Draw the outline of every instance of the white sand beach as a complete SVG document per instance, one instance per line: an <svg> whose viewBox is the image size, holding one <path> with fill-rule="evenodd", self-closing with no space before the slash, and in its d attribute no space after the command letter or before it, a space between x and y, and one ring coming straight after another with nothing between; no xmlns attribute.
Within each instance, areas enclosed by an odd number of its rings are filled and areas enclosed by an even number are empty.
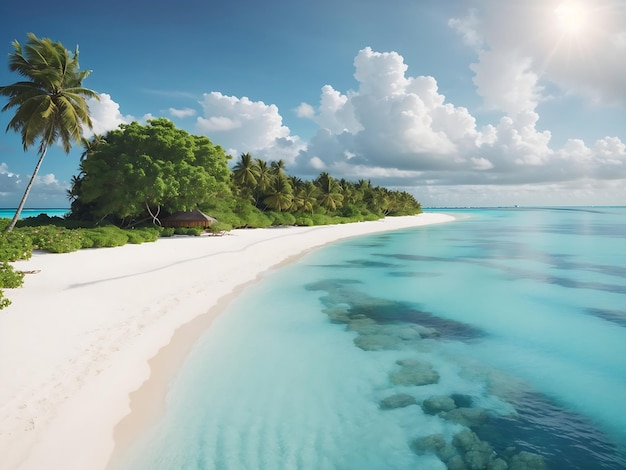
<svg viewBox="0 0 626 470"><path fill-rule="evenodd" d="M120 429L118 422L129 423L131 393L141 388L140 404L154 397L158 411L165 388L161 383L161 392L141 385L151 376L151 366L174 370L160 373L169 378L193 341L220 311L219 303L225 303L236 289L258 278L261 273L311 249L344 238L454 220L450 215L428 213L417 216L389 218L380 221L330 226L236 230L224 236L176 237L138 245L86 250L65 254L34 253L31 260L13 263L17 269L28 272L23 288L4 291L14 304L0 312L0 470L84 469L97 470L106 468L118 441L128 439L137 431ZM150 418L134 410L131 416L138 423ZM202 316L202 323L189 323Z"/></svg>

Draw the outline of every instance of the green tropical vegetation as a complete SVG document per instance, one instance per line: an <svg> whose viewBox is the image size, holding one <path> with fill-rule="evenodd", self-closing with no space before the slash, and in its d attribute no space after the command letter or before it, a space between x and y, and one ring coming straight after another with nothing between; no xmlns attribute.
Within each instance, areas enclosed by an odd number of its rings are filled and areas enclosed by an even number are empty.
<svg viewBox="0 0 626 470"><path fill-rule="evenodd" d="M266 161L245 153L241 154L230 170L228 165L229 157L220 146L214 145L208 138L195 136L175 127L171 121L162 118L149 121L146 125L133 122L85 143L78 174L73 180L69 195L72 202L70 220L100 224L107 223L126 228L146 224L161 225L161 219L175 212L198 208L217 218L223 229L277 225L313 225L373 220L386 216L417 214L422 211L420 205L411 194L372 185L369 181L350 182L344 179L338 180L325 171L310 182L288 174L284 160Z"/></svg>
<svg viewBox="0 0 626 470"><path fill-rule="evenodd" d="M229 193L231 173L228 167L228 157L221 147L213 145L208 138L191 135L185 131L176 128L172 122L166 119L154 119L144 126L136 122L121 125L119 129L110 132L86 144L79 166L79 173L73 180L70 192L72 219L99 223L105 220L121 227L137 226L147 221L160 225L161 215L188 210Z"/></svg>
<svg viewBox="0 0 626 470"><path fill-rule="evenodd" d="M200 235L204 230L200 227L161 227L161 220L175 212L199 209L218 219L208 229L215 234L235 228L257 228L275 225L319 225L375 220L385 216L410 215L422 212L420 204L408 193L371 185L369 181L350 182L344 179L337 180L325 171L309 182L290 175L283 160L267 161L243 152L230 170L230 156L206 137L191 135L166 119L154 119L143 125L136 122L120 125L118 129L88 138L83 137L84 128L93 128L85 98L99 98L95 92L82 87L82 82L91 72L79 70L78 49L71 53L59 43L29 33L24 47L17 40L12 43L14 52L9 55L9 68L23 77L23 81L0 87L0 95L9 98L2 111L16 109L7 129L21 133L24 152L38 141L38 161L13 219L0 219L0 288L12 288L22 286L24 274L13 269L11 262L30 258L33 250L61 253L87 248L108 247L155 241L159 236L184 235ZM69 154L73 142L81 142L83 149L76 174L67 193L72 209L65 218L44 216L18 220L49 146L58 143ZM11 303L0 290L0 310Z"/></svg>

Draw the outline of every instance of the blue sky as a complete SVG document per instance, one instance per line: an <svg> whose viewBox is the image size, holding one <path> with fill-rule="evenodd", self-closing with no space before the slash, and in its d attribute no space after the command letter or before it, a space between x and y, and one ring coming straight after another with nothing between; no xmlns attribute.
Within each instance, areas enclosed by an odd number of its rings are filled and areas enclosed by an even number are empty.
<svg viewBox="0 0 626 470"><path fill-rule="evenodd" d="M101 94L101 102L90 103L96 133L104 133L124 122L165 116L190 133L206 135L236 158L243 151L265 159L285 159L289 173L310 179L322 171L353 180L364 178L381 185L409 191L425 206L562 205L624 205L626 198L626 6L622 0L533 0L504 2L500 0L322 0L314 2L282 1L110 1L106 3L63 1L54 6L35 0L26 7L11 3L0 11L0 53L4 58L12 51L11 40L25 41L27 31L62 42L70 51L79 45L81 68L94 71L83 84ZM57 148L50 149L26 207L67 207L66 189L76 170L81 148L77 145L68 156ZM36 146L24 154L18 134L0 133L0 207L15 207L36 160ZM0 86L18 81L19 76L9 73L5 58L0 64ZM10 110L0 114L0 127L3 131L12 115Z"/></svg>

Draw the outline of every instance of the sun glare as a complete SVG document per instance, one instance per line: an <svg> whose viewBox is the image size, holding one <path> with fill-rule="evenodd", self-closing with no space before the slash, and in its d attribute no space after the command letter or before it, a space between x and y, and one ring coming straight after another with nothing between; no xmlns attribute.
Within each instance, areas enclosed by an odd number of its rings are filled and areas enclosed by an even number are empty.
<svg viewBox="0 0 626 470"><path fill-rule="evenodd" d="M617 2L624 2L624 0L549 0L549 5L543 10L542 23L545 27L537 37L544 40L546 55L543 61L543 66L546 70L552 63L559 64L574 60L581 61L591 61L606 37L606 28L611 28L613 5Z"/></svg>
<svg viewBox="0 0 626 470"><path fill-rule="evenodd" d="M558 27L563 34L577 35L584 31L587 25L587 12L582 8L580 4L570 2L566 3L561 3L555 10L556 19Z"/></svg>

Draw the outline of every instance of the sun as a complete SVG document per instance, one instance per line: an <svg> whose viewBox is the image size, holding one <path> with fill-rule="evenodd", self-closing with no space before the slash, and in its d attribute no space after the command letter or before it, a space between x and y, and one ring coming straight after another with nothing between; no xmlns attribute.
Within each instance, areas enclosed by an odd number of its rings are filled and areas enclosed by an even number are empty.
<svg viewBox="0 0 626 470"><path fill-rule="evenodd" d="M622 27L623 21L623 5L626 0L536 0L541 3L541 15L537 15L538 22L541 26L537 31L536 40L538 45L543 48L542 69L560 70L563 66L572 71L573 64L587 63L594 64L599 53L608 45L607 41L615 41L615 31Z"/></svg>
<svg viewBox="0 0 626 470"><path fill-rule="evenodd" d="M588 12L579 3L571 2L563 2L555 10L556 21L558 28L562 34L575 36L583 33L588 26Z"/></svg>

